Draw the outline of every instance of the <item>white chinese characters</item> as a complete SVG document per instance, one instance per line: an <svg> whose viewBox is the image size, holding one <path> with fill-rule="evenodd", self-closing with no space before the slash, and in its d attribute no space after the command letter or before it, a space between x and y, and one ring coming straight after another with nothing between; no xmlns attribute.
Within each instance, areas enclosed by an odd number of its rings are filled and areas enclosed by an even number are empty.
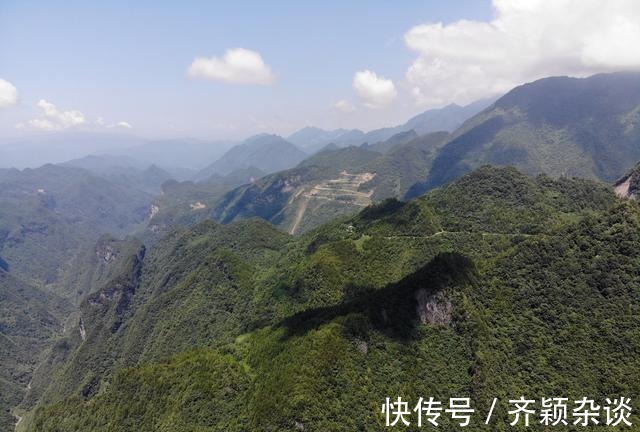
<svg viewBox="0 0 640 432"><path fill-rule="evenodd" d="M579 427L608 426L632 426L631 418L632 406L630 398L622 397L608 398L602 403L586 397L573 400L565 397L544 397L538 400L521 396L516 399L509 399L507 408L508 424L513 427L534 427L538 424L545 426L575 426ZM445 422L455 426L466 427L471 424L476 411L472 406L470 398L451 398L443 402L430 397L426 398L420 397L415 405L398 397L393 400L387 396L381 410L385 420L385 425L389 427L407 427L413 424L419 426L439 427ZM494 398L489 409L483 410L486 415L485 425L491 422L495 407L499 398Z"/></svg>

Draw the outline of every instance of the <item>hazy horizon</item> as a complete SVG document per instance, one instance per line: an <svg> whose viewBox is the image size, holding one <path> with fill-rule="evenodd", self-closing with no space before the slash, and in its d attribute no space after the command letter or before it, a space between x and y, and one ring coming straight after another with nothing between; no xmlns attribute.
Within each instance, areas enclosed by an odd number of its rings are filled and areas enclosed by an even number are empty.
<svg viewBox="0 0 640 432"><path fill-rule="evenodd" d="M610 2L584 1L576 11L570 1L546 2L469 1L461 0L455 2L411 1L401 3L371 2L307 4L283 0L277 8L261 2L238 2L231 5L195 1L186 5L112 2L97 5L78 2L2 2L0 14L0 136L11 138L72 130L125 132L149 139L192 137L207 140L238 140L263 132L285 136L305 126L370 130L398 124L425 110L455 103L461 105L500 94L519 84L552 75L582 76L620 70L637 70L640 66L640 56L627 41L640 37L638 4L628 0Z"/></svg>

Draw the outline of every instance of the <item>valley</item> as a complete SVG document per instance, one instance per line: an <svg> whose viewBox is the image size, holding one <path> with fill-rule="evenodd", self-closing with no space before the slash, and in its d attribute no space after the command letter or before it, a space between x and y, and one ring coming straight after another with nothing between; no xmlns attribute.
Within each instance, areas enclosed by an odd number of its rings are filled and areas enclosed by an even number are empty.
<svg viewBox="0 0 640 432"><path fill-rule="evenodd" d="M494 101L428 111L396 127L370 131L306 128L285 138L264 133L232 145L205 162L201 156L216 153L199 142L188 141L188 148L198 148L200 168L156 165L168 159L146 147L137 150L144 160L100 154L35 168L0 170L0 295L1 429L21 432L112 431L287 431L380 430L385 422L377 406L389 395L471 396L479 411L487 411L493 398L540 397L560 389L568 397L640 394L634 374L640 365L640 281L636 269L640 266L639 139L635 122L640 101L640 74L614 73L584 78L547 78L514 88ZM506 424L510 414L500 409L496 420ZM478 430L496 430L474 418ZM453 423L443 423L441 430L457 430Z"/></svg>

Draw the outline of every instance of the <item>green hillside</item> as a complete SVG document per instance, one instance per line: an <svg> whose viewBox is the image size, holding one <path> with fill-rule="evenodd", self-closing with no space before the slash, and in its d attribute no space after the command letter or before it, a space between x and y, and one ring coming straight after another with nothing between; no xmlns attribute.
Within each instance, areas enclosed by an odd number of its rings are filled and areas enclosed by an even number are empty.
<svg viewBox="0 0 640 432"><path fill-rule="evenodd" d="M61 333L66 314L72 310L71 305L60 298L42 291L15 278L0 268L0 363L2 367L0 371L0 430L10 430L15 422L10 410L19 404L31 382L34 370L40 361L52 338Z"/></svg>
<svg viewBox="0 0 640 432"><path fill-rule="evenodd" d="M162 193L155 197L151 205L151 214L145 230L139 234L148 241L160 239L176 226L191 226L206 219L210 218L218 202L230 191L243 185L247 185L264 176L264 172L254 167L240 169L223 176L219 175L212 175L205 181L196 182L190 181L179 182L172 179L162 184Z"/></svg>
<svg viewBox="0 0 640 432"><path fill-rule="evenodd" d="M443 188L405 204L391 199L292 239L263 222L252 220L223 226L208 222L174 233L142 255L134 254L122 274L85 302L81 312L87 339L72 344L62 367L55 372L28 428L34 431L219 431L248 430L277 431L382 430L384 420L379 408L385 397L471 397L479 413L473 419L474 430L507 430L506 404L497 408L492 426L482 422L494 396L503 402L522 395L532 398L554 395L597 398L640 394L640 385L633 375L639 366L640 279L636 270L640 262L640 209L634 201L618 201L608 187L589 181L524 176L515 170L484 167ZM443 416L442 430L458 430Z"/></svg>
<svg viewBox="0 0 640 432"><path fill-rule="evenodd" d="M585 78L551 77L517 87L496 101L493 105L469 120L453 133L453 138L441 149L424 181L414 187L408 196L417 196L426 190L445 184L483 164L514 166L529 174L545 173L555 177L575 176L613 182L622 176L640 157L640 73L625 72L597 75Z"/></svg>
<svg viewBox="0 0 640 432"><path fill-rule="evenodd" d="M92 246L101 234L125 235L146 221L152 196L135 188L116 184L82 169L52 165L46 165L38 169L8 170L0 174L0 252L10 272L23 280L38 286L53 285L58 281L60 270L78 253Z"/></svg>
<svg viewBox="0 0 640 432"><path fill-rule="evenodd" d="M368 146L324 150L302 162L295 168L266 176L251 184L239 187L227 193L217 204L212 214L215 219L224 223L258 216L293 234L299 234L338 217L354 213L373 203L386 198L401 197L417 182L423 178L436 154L437 149L449 135L443 131L411 139L415 134L407 134L408 142L401 137L391 138L383 154Z"/></svg>
<svg viewBox="0 0 640 432"><path fill-rule="evenodd" d="M44 358L53 340L61 336L68 320L74 316L74 305L100 285L103 278L108 279L121 251L121 243L112 237L102 235L109 233L120 236L141 225L146 220L151 195L130 185L111 182L80 168L46 165L38 169L12 170L0 170L0 366L0 430L12 430L15 420L9 409L19 404L34 382L34 372Z"/></svg>

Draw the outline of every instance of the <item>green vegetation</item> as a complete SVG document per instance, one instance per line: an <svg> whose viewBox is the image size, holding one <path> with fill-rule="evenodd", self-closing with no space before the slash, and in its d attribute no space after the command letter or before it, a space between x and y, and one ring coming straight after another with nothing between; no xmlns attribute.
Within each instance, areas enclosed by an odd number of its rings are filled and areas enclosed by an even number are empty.
<svg viewBox="0 0 640 432"><path fill-rule="evenodd" d="M71 311L71 305L57 296L44 292L15 278L5 271L0 269L0 363L2 367L0 371L0 430L10 430L15 421L10 413L11 409L20 403L30 382L34 368L42 359L42 353L48 346L51 339L61 332L65 315Z"/></svg>
<svg viewBox="0 0 640 432"><path fill-rule="evenodd" d="M3 171L0 178L0 252L8 270L14 275L33 285L40 286L50 285L50 290L55 292L60 270L78 253L92 247L100 235L109 233L115 236L123 236L144 223L148 215L151 195L137 189L115 184L79 168L46 165L38 169L12 170Z"/></svg>
<svg viewBox="0 0 640 432"><path fill-rule="evenodd" d="M53 339L60 337L66 321L72 314L74 304L116 273L111 273L121 249L121 243L110 237L104 237L96 244L103 234L108 232L121 237L146 221L151 195L134 187L112 182L79 168L63 166L47 165L37 169L0 170L0 309L0 362L2 369L0 380L0 430L9 430L15 422L8 409L17 405L23 398L33 378L33 371L43 358Z"/></svg>
<svg viewBox="0 0 640 432"><path fill-rule="evenodd" d="M640 82L638 73L602 74L583 79L561 77L547 78L517 87L496 101L492 107L469 120L458 130L438 154L425 180L410 192L409 197L416 197L425 191L447 183L484 164L514 166L529 174L546 173L551 176L581 177L613 182L619 178L640 159L639 134L637 110L640 103Z"/></svg>
<svg viewBox="0 0 640 432"><path fill-rule="evenodd" d="M162 184L162 194L155 198L152 204L152 212L151 217L144 231L139 234L149 241L158 240L168 233L175 226L192 226L211 217L211 213L220 199L229 191L242 185L249 184L254 180L263 176L263 172L256 168L251 168L238 170L224 176L212 175L207 180L196 183L189 181L179 182L174 180L170 180Z"/></svg>
<svg viewBox="0 0 640 432"><path fill-rule="evenodd" d="M293 234L299 234L341 216L356 213L370 203L393 197L399 198L406 194L415 183L423 179L438 149L449 135L443 131L418 137L413 134L405 134L382 143L383 154L373 150L379 147L373 146L350 147L339 149L324 150L302 162L295 168L266 176L252 184L242 186L227 193L217 204L212 214L215 219L224 223L254 217L260 217Z"/></svg>
<svg viewBox="0 0 640 432"><path fill-rule="evenodd" d="M442 398L470 396L479 412L473 419L474 430L508 430L506 405L497 407L495 424L484 426L483 417L495 396L502 401L523 395L533 398L552 395L603 397L640 395L640 384L633 376L640 366L640 275L640 209L635 201L618 201L610 189L592 181L526 177L515 170L484 167L445 187L408 203L388 199L359 213L313 229L296 239L259 220L249 220L224 226L207 221L188 229L177 229L143 255L141 249L122 262L122 272L82 304L83 340L78 327L52 353L53 358L63 358L48 379L34 385L33 414L29 431L277 431L382 430L380 405L386 396L415 400L419 396ZM441 430L457 430L444 418Z"/></svg>

